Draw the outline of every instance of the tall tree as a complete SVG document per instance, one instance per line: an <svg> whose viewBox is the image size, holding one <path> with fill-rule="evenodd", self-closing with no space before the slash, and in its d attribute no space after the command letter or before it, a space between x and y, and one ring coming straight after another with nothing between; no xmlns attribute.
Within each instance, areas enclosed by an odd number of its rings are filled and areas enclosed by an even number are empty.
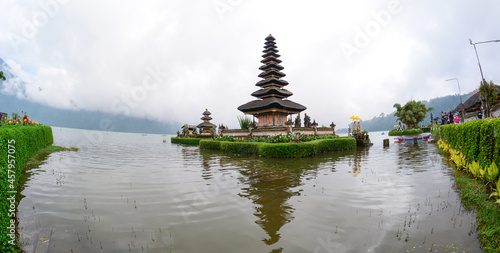
<svg viewBox="0 0 500 253"><path fill-rule="evenodd" d="M3 71L0 71L0 79L5 80L6 80L6 76L5 78Z"/></svg>
<svg viewBox="0 0 500 253"><path fill-rule="evenodd" d="M489 83L485 80L483 80L479 88L480 96L484 106L484 112L485 118L487 118L491 116L491 108L498 98L498 94L496 92L496 87L492 81L489 82Z"/></svg>
<svg viewBox="0 0 500 253"><path fill-rule="evenodd" d="M398 103L394 104L393 108L396 108L395 117L396 115L397 119L406 125L410 128L418 128L418 124L424 120L426 116L426 114L434 109L433 107L427 108L425 104L420 101L417 101L412 100L408 102L403 106Z"/></svg>

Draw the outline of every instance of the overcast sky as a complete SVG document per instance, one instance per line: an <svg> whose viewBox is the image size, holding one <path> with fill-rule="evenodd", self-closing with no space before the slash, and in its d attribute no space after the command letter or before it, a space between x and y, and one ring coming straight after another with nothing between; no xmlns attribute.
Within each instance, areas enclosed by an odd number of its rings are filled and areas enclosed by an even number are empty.
<svg viewBox="0 0 500 253"><path fill-rule="evenodd" d="M480 74L474 49L469 43L469 38L476 42L500 39L500 2L495 0L475 1L424 1L386 0L333 1L187 0L182 1L64 0L2 0L2 14L0 18L0 57L9 64L13 72L25 80L26 85L19 85L14 79L5 84L0 91L59 108L96 110L165 121L175 120L183 123L198 124L206 107L212 112L213 123L238 127L237 116L243 115L236 107L254 99L250 94L257 89L265 37L271 33L275 38L289 86L285 87L294 93L290 99L307 107L306 113L321 125L337 124L337 128L345 128L354 114L366 120L393 111L394 102L403 104L411 99L422 100L459 93L457 83L446 79L459 78L462 93L473 91L480 83ZM500 42L476 45L485 78L500 84Z"/></svg>

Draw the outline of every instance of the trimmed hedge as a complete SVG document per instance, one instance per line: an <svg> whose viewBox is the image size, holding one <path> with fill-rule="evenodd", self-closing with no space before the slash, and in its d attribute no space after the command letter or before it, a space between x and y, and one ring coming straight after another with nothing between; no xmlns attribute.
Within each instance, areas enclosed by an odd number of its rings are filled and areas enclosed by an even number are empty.
<svg viewBox="0 0 500 253"><path fill-rule="evenodd" d="M500 119L489 119L487 120L476 120L464 123L458 124L445 125L440 127L440 135L442 140L449 144L451 148L461 151L461 153L465 155L467 162L477 161L483 168L490 165L494 161L497 165L500 164Z"/></svg>
<svg viewBox="0 0 500 253"><path fill-rule="evenodd" d="M307 142L297 143L274 143L252 142L231 142L227 141L205 140L200 140L200 149L221 150L221 151L244 154L253 154L260 155L264 157L283 158L296 158L313 156L320 153L333 151L353 149L356 148L356 139L349 137L341 137L343 138L329 139L324 139Z"/></svg>
<svg viewBox="0 0 500 253"><path fill-rule="evenodd" d="M201 138L185 138L175 137L171 137L171 143L180 144L195 145L199 145Z"/></svg>
<svg viewBox="0 0 500 253"><path fill-rule="evenodd" d="M221 142L220 146L220 150L225 152L229 152L243 154L258 154L261 145L259 144L265 144L263 143L249 142L245 143L235 142ZM245 145L240 145L243 144Z"/></svg>
<svg viewBox="0 0 500 253"><path fill-rule="evenodd" d="M18 187L18 182L21 177L24 164L28 161L30 157L38 151L53 143L52 129L48 126L38 126L4 126L0 127L0 216L0 252L14 252L19 250L16 239L9 237L10 231L6 228L10 227L11 217L15 212L9 211L11 204L9 198L15 194L7 192L16 192ZM13 172L9 177L9 170ZM18 204L16 199L15 207Z"/></svg>
<svg viewBox="0 0 500 253"><path fill-rule="evenodd" d="M439 128L441 138L438 142L439 148L446 152L450 152L450 160L455 163L457 169L455 176L458 185L461 190L461 197L462 201L466 206L475 208L477 212L478 229L483 248L485 252L500 252L500 210L497 206L500 189L500 181L498 178L498 167L500 160L500 119L489 119L487 120L476 120L460 124L446 125ZM497 200L492 199L495 195Z"/></svg>

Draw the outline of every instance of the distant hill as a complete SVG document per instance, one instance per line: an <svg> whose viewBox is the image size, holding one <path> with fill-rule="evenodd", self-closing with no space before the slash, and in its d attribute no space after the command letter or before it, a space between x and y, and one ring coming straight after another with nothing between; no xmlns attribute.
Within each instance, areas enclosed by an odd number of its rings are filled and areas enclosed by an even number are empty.
<svg viewBox="0 0 500 253"><path fill-rule="evenodd" d="M428 125L430 121L430 113L432 113L434 117L440 117L442 111L448 112L454 110L460 103L460 98L458 94L456 95L451 95L443 97L434 98L427 101L426 100L422 101L427 107L432 107L435 109L426 115L426 119L421 123L427 125ZM362 128L368 131L385 131L389 130L393 128L395 124L398 124L394 115L395 111L387 115L382 114L369 120L362 121ZM462 100L464 103L471 96L473 92L467 93L469 94L462 95ZM341 129L337 132L346 132L346 129ZM352 129L352 124L350 126Z"/></svg>
<svg viewBox="0 0 500 253"><path fill-rule="evenodd" d="M62 109L58 109L24 100L19 99L13 96L9 96L0 94L0 111L10 114L14 112L21 114L21 111L27 112L28 116L34 120L39 121L41 124L60 127L75 128L91 130L97 130L125 132L161 134L174 134L181 129L182 124L175 122L167 123L151 120L120 116L101 112L81 110L77 111Z"/></svg>
<svg viewBox="0 0 500 253"><path fill-rule="evenodd" d="M182 124L175 122L166 123L158 121L116 115L102 112L81 110L77 111L64 109L59 109L43 105L0 93L0 112L8 113L10 117L12 112L21 114L22 111L26 112L30 118L39 122L44 125L92 130L98 130L124 132L146 133L165 134L174 134L181 129ZM7 80L17 78L16 74L11 73L7 64L0 58L0 71L3 71ZM4 81L0 79L0 91Z"/></svg>

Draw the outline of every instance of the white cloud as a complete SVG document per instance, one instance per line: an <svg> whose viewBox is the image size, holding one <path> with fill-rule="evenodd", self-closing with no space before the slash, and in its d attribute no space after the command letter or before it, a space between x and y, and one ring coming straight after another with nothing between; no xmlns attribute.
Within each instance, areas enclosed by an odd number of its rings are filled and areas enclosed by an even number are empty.
<svg viewBox="0 0 500 253"><path fill-rule="evenodd" d="M23 87L11 80L2 92L26 96L35 101L57 107L127 113L136 116L197 124L205 107L210 110L216 124L224 123L237 128L238 106L253 99L249 94L256 90L264 39L270 32L276 37L290 89L295 95L289 98L308 107L307 113L320 124L329 125L333 120L340 129L350 123L349 116L356 115L368 119L383 113L391 113L393 103L404 103L410 99L426 99L458 93L455 84L444 80L459 77L463 93L471 91L478 85L479 73L473 48L468 43L469 38L478 41L500 39L498 23L495 19L500 8L500 4L493 0L480 2L432 1L357 1L347 2L315 1L306 3L298 1L228 1L224 0L204 1L67 1L57 0L37 2L6 0L3 4L5 12L0 18L0 56L22 75L28 83ZM500 78L498 71L500 48L499 43L478 45L478 50L486 77L498 83ZM144 86L144 80L150 74L147 69L158 69L165 74L154 88ZM350 62L341 49L342 43L358 47ZM356 41L360 30L368 37L368 42ZM33 34L26 33L31 24L36 26ZM398 5L398 11L390 12L390 5ZM53 3L49 11L41 3ZM18 44L12 43L12 38L17 38ZM217 4L225 9L215 8Z"/></svg>

